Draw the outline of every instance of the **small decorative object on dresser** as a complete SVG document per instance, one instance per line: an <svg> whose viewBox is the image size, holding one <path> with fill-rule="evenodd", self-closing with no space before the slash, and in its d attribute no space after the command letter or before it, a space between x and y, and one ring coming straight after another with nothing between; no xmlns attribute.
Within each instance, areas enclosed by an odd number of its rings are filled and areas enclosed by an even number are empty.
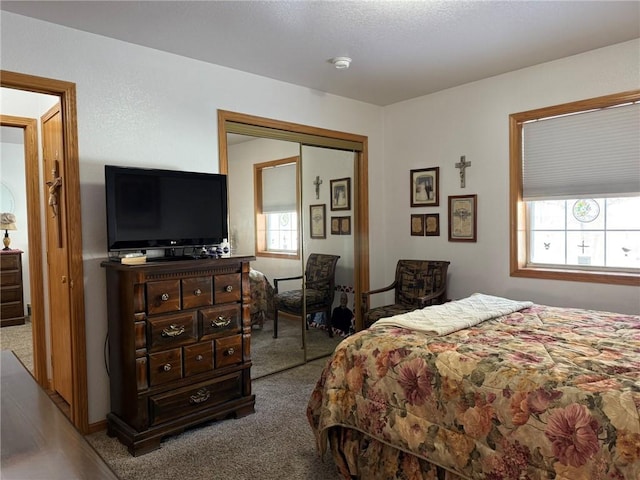
<svg viewBox="0 0 640 480"><path fill-rule="evenodd" d="M108 434L117 437L133 455L144 454L159 447L162 438L199 424L232 416L241 417L254 412L255 396L251 394L250 313L249 264L255 257L239 257L149 262L138 265L124 265L119 262L106 261L101 264L106 269L107 285L109 364L111 411L107 416Z"/></svg>
<svg viewBox="0 0 640 480"><path fill-rule="evenodd" d="M1 283L0 300L0 326L21 325L25 323L23 292L22 263L22 250L0 250L0 275L2 279Z"/></svg>

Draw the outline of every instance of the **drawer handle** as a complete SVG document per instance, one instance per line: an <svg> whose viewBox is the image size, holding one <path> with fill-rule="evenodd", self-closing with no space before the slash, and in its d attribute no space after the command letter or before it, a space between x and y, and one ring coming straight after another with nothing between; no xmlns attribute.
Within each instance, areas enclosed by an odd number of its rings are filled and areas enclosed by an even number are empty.
<svg viewBox="0 0 640 480"><path fill-rule="evenodd" d="M200 355L198 355L195 357L196 361L201 361L205 358L203 356L199 354Z"/></svg>
<svg viewBox="0 0 640 480"><path fill-rule="evenodd" d="M232 356L235 352L234 348L233 347L229 347L224 353L225 356Z"/></svg>
<svg viewBox="0 0 640 480"><path fill-rule="evenodd" d="M209 399L211 394L210 393L206 388L201 388L203 389L198 390L196 394L190 396L190 403L193 404L199 404L205 402Z"/></svg>
<svg viewBox="0 0 640 480"><path fill-rule="evenodd" d="M162 293L160 297L163 302L164 302L168 301L170 297L168 293Z"/></svg>
<svg viewBox="0 0 640 480"><path fill-rule="evenodd" d="M231 292L233 291L233 287L232 285L228 285L223 289L227 292Z"/></svg>
<svg viewBox="0 0 640 480"><path fill-rule="evenodd" d="M176 337L180 335L185 332L185 327L182 325L177 325L173 324L163 330L161 335L164 337Z"/></svg>
<svg viewBox="0 0 640 480"><path fill-rule="evenodd" d="M228 326L231 322L231 317L227 317L227 318L220 316L215 320L211 320L211 327L218 328L220 328Z"/></svg>
<svg viewBox="0 0 640 480"><path fill-rule="evenodd" d="M202 290L198 288L194 292L195 296L200 296L202 294Z"/></svg>
<svg viewBox="0 0 640 480"><path fill-rule="evenodd" d="M163 366L163 370L166 372L168 372L172 369L172 365L169 363L168 363Z"/></svg>

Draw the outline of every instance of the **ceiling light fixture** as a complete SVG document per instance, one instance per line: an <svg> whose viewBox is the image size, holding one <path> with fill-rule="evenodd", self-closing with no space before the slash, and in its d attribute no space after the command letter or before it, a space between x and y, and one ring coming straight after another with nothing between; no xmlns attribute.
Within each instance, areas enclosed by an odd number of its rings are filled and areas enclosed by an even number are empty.
<svg viewBox="0 0 640 480"><path fill-rule="evenodd" d="M352 59L348 57L344 57L340 56L342 57L335 57L331 59L331 63L335 66L336 69L348 69L352 60Z"/></svg>

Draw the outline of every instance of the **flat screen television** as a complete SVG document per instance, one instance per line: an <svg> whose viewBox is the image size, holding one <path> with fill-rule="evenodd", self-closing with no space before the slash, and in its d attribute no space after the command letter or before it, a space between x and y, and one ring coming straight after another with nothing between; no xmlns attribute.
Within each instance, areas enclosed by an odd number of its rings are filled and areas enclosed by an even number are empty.
<svg viewBox="0 0 640 480"><path fill-rule="evenodd" d="M228 237L227 208L227 176L216 174L105 165L106 208L108 251L163 249L186 247L201 247L219 244Z"/></svg>

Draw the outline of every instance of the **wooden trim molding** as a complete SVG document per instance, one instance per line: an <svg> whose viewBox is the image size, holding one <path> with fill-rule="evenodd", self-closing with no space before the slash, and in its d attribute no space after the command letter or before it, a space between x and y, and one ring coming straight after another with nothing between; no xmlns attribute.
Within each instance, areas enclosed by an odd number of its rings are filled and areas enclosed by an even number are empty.
<svg viewBox="0 0 640 480"><path fill-rule="evenodd" d="M218 111L219 172L224 174L228 173L227 125L230 122L268 128L293 133L291 138L296 139L295 134L300 134L300 138L323 137L327 139L326 145L330 145L333 139L361 144L361 149L355 151L355 181L353 186L355 203L352 229L354 236L354 258L356 299L359 299L359 292L369 290L369 225L368 202L368 137L360 135L309 126L234 112L223 110ZM356 307L356 331L363 328L360 309Z"/></svg>
<svg viewBox="0 0 640 480"><path fill-rule="evenodd" d="M64 147L66 158L65 183L67 188L65 207L68 221L69 265L71 292L70 304L71 320L72 390L71 421L81 433L88 433L88 397L85 318L84 297L84 277L83 270L79 167L77 128L76 87L74 83L2 70L0 74L0 86L15 89L59 96L63 120ZM38 378L39 383L43 380Z"/></svg>
<svg viewBox="0 0 640 480"><path fill-rule="evenodd" d="M624 285L640 286L640 275L632 273L589 271L566 268L541 268L527 265L527 239L526 206L523 199L522 156L522 126L524 122L542 118L600 108L620 104L640 101L640 90L635 90L523 112L511 114L509 118L510 192L510 211L509 215L510 229L510 276L519 277L584 282Z"/></svg>

